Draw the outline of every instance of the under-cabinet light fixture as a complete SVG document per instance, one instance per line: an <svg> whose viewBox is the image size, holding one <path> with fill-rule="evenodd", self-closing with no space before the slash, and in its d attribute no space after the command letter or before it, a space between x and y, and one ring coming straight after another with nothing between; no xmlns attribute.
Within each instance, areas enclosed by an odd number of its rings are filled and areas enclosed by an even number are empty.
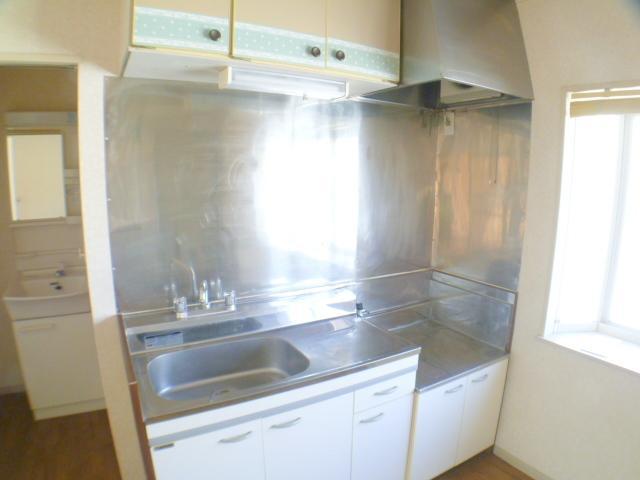
<svg viewBox="0 0 640 480"><path fill-rule="evenodd" d="M229 89L296 96L313 99L332 100L346 97L348 90L347 83L343 81L333 80L258 70L239 69L234 67L225 67L219 74L218 88L223 89Z"/></svg>

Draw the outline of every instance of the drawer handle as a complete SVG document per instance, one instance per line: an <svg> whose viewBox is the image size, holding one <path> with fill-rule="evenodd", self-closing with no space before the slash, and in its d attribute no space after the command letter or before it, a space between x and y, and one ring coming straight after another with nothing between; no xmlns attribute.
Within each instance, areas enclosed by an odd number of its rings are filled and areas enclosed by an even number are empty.
<svg viewBox="0 0 640 480"><path fill-rule="evenodd" d="M165 449L172 448L175 446L174 443L170 443L168 444L162 445L155 447L154 448L155 451L163 450Z"/></svg>
<svg viewBox="0 0 640 480"><path fill-rule="evenodd" d="M473 383L480 383L488 379L489 374L485 374L482 376L472 380Z"/></svg>
<svg viewBox="0 0 640 480"><path fill-rule="evenodd" d="M295 425L301 421L301 417L298 417L294 419L283 423L273 425L269 428L276 429L281 429L288 428Z"/></svg>
<svg viewBox="0 0 640 480"><path fill-rule="evenodd" d="M346 57L345 51L339 50L335 52L335 56L338 61L344 61Z"/></svg>
<svg viewBox="0 0 640 480"><path fill-rule="evenodd" d="M360 421L360 423L365 424L371 423L375 422L379 420L384 416L384 412L382 412L380 413L367 419L364 419Z"/></svg>
<svg viewBox="0 0 640 480"><path fill-rule="evenodd" d="M445 394L451 394L455 393L459 391L463 388L463 385L461 384L449 390L447 390L446 389Z"/></svg>
<svg viewBox="0 0 640 480"><path fill-rule="evenodd" d="M399 388L398 387L396 384L395 386L393 386L384 390L377 392L374 393L375 396L382 396L387 395L392 393Z"/></svg>
<svg viewBox="0 0 640 480"><path fill-rule="evenodd" d="M21 327L19 328L19 332L22 333L26 333L38 331L49 330L55 328L55 324L53 323L47 323L45 324L37 325Z"/></svg>
<svg viewBox="0 0 640 480"><path fill-rule="evenodd" d="M222 36L221 32L217 29L210 29L208 33L210 39L214 41L218 41Z"/></svg>
<svg viewBox="0 0 640 480"><path fill-rule="evenodd" d="M251 435L252 431L249 431L242 434L236 436L220 439L219 442L220 443L226 444L239 442L245 439Z"/></svg>

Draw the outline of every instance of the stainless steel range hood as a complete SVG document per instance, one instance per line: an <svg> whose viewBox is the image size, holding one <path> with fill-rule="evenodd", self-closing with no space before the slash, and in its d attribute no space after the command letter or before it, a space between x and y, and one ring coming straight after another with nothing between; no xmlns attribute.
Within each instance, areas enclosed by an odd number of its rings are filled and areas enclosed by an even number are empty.
<svg viewBox="0 0 640 480"><path fill-rule="evenodd" d="M459 106L492 104L523 100L531 100L533 95L527 59L515 0L403 0L402 68L401 85L365 96L372 100L428 108L449 108Z"/></svg>

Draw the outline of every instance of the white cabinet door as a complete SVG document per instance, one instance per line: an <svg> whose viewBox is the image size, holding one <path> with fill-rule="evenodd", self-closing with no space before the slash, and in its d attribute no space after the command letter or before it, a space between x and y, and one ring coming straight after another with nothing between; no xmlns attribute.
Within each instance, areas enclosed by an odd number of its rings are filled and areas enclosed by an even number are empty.
<svg viewBox="0 0 640 480"><path fill-rule="evenodd" d="M270 480L350 480L353 407L353 393L344 395L266 418L262 420L264 443L266 478Z"/></svg>
<svg viewBox="0 0 640 480"><path fill-rule="evenodd" d="M468 376L464 410L456 463L460 463L488 448L494 444L504 388L507 368L507 359L506 359Z"/></svg>
<svg viewBox="0 0 640 480"><path fill-rule="evenodd" d="M152 457L157 480L264 480L264 468L260 419L212 432L199 435L175 442L166 446L152 448Z"/></svg>
<svg viewBox="0 0 640 480"><path fill-rule="evenodd" d="M412 393L398 399L359 413L354 417L353 432L352 480L404 480L405 474L410 434L413 399Z"/></svg>
<svg viewBox="0 0 640 480"><path fill-rule="evenodd" d="M91 315L87 313L39 319L15 321L13 325L23 375L32 409L39 409L92 400L101 399L103 395L96 352Z"/></svg>
<svg viewBox="0 0 640 480"><path fill-rule="evenodd" d="M414 413L412 437L409 465L409 479L414 480L427 480L433 478L454 466L455 462L464 406L466 377L425 392L416 395L414 403Z"/></svg>

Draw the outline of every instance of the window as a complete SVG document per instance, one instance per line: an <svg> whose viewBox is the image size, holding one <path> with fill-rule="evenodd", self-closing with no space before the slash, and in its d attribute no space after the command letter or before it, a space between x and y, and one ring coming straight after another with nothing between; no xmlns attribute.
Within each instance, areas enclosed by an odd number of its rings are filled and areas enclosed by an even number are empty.
<svg viewBox="0 0 640 480"><path fill-rule="evenodd" d="M640 344L640 222L640 88L627 89L610 89L570 94L570 113L566 128L559 223L549 313L548 335L572 332L597 332Z"/></svg>

